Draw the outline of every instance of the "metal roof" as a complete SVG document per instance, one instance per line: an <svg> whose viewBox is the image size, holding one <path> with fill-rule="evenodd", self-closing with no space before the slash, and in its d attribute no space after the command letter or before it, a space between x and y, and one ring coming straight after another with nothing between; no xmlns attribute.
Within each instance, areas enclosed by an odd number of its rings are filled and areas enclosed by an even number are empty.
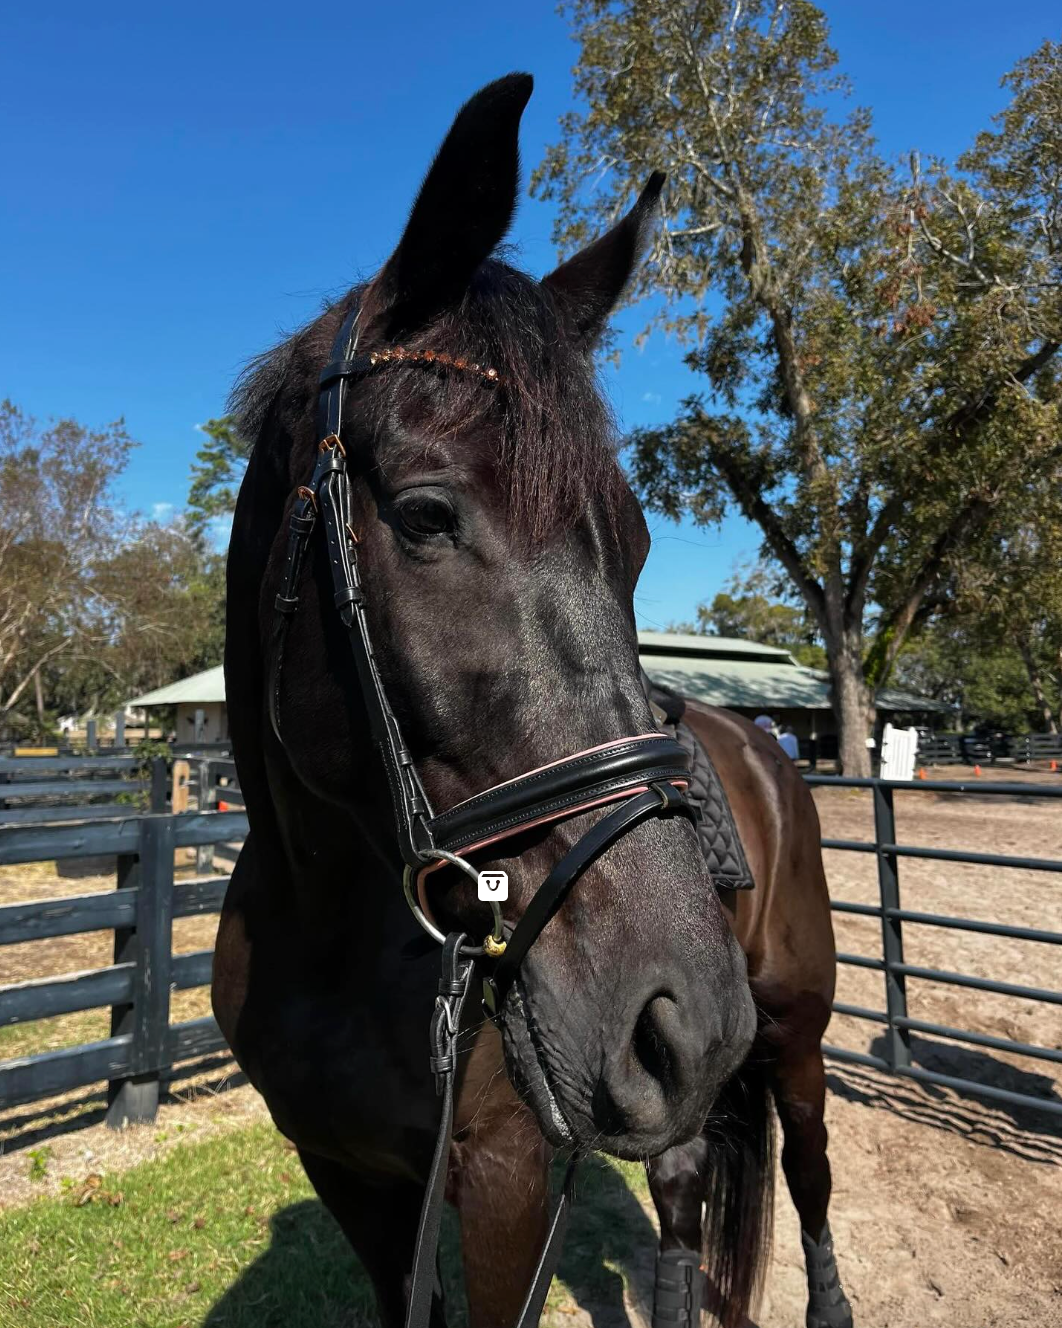
<svg viewBox="0 0 1062 1328"><path fill-rule="evenodd" d="M708 704L749 709L831 709L828 674L798 665L787 650L740 639L639 631L639 650L646 672L658 682ZM218 666L134 698L128 705L142 707L182 703L201 704L225 701L223 667ZM893 688L879 690L876 701L881 710L949 713L948 705Z"/></svg>
<svg viewBox="0 0 1062 1328"><path fill-rule="evenodd" d="M876 703L879 709L898 711L921 711L952 714L955 708L943 702L898 689L890 688L881 688L876 694Z"/></svg>
<svg viewBox="0 0 1062 1328"><path fill-rule="evenodd" d="M640 656L673 655L689 656L711 659L730 657L761 661L772 660L785 664L795 663L789 651L783 647L766 645L743 639L714 636L646 631L638 631L639 650Z"/></svg>
<svg viewBox="0 0 1062 1328"><path fill-rule="evenodd" d="M654 681L707 704L746 709L798 709L827 711L831 710L829 674L801 666L784 650L723 638L705 638L709 649L698 651L678 645L671 649L654 648L646 652L643 642L646 636L662 642L696 642L698 638L671 634L639 633L640 653L644 669ZM940 702L896 689L884 688L877 693L876 702L881 710L949 713L950 707ZM739 646L752 647L743 654L730 648ZM722 642L724 647L714 652L710 644Z"/></svg>
<svg viewBox="0 0 1062 1328"><path fill-rule="evenodd" d="M816 673L790 662L785 664L766 661L650 655L642 658L643 666L651 679L684 695L708 704L726 707L830 710L829 687Z"/></svg>
<svg viewBox="0 0 1062 1328"><path fill-rule="evenodd" d="M126 703L134 708L183 703L201 704L225 701L224 667L220 665L148 692Z"/></svg>

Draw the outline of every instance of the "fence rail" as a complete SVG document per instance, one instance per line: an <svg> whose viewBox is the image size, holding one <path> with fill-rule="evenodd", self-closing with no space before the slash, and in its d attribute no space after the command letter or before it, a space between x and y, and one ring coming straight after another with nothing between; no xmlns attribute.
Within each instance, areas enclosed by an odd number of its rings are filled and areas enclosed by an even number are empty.
<svg viewBox="0 0 1062 1328"><path fill-rule="evenodd" d="M1028 765L1053 759L1062 759L1062 735L1043 733L978 735L970 734L920 733L917 748L917 758L921 763L933 765L995 763L999 761Z"/></svg>
<svg viewBox="0 0 1062 1328"><path fill-rule="evenodd" d="M877 862L879 905L831 901L833 912L878 917L881 924L881 957L838 953L838 963L881 971L884 989L884 1010L876 1010L835 1002L834 1012L882 1025L885 1031L885 1057L828 1045L825 1050L834 1060L867 1066L926 1083L979 1094L986 1098L1062 1116L1062 1102L940 1073L912 1064L910 1036L912 1031L1054 1063L1062 1063L1061 1051L912 1018L908 1013L907 978L962 987L1053 1005L1062 1005L1061 992L908 964L904 957L904 924L932 926L1054 945L1062 944L1062 932L987 922L958 916L925 913L901 907L899 869L901 857L1054 872L1062 871L1061 860L935 848L897 843L895 790L929 794L970 794L1045 799L1062 799L1062 786L982 781L903 781L808 774L804 777L810 786L870 789L873 801L874 839L866 841L823 838L823 849L875 854Z"/></svg>
<svg viewBox="0 0 1062 1328"><path fill-rule="evenodd" d="M108 1039L0 1063L0 1108L10 1107L107 1080L109 1125L154 1119L161 1080L178 1062L225 1050L226 1044L212 1016L170 1024L170 991L205 985L211 978L212 950L173 955L173 919L220 910L227 877L174 881L174 850L242 839L248 826L243 812L197 811L177 814L136 815L128 819L71 826L12 827L0 832L0 865L107 855L116 857L117 887L113 892L0 906L0 946L100 930L114 930L113 963L107 968L0 987L0 1027L99 1007L111 1008L111 1030Z"/></svg>
<svg viewBox="0 0 1062 1328"><path fill-rule="evenodd" d="M145 815L74 825L12 826L0 831L0 865L104 855L117 858L117 888L110 892L0 906L0 947L91 931L114 930L113 964L96 972L71 974L0 988L0 1026L103 1006L112 1008L111 1036L99 1042L0 1063L0 1109L107 1080L110 1123L153 1119L161 1081L177 1062L226 1050L224 1040L211 1017L170 1024L170 991L209 983L212 952L172 955L173 920L220 910L228 878L205 873L188 882L174 879L174 849L239 842L248 827L232 760L202 755L192 766L199 811ZM904 955L905 927L922 926L979 933L1037 944L1062 945L1062 932L903 908L900 895L900 859L918 858L1059 873L1062 860L934 848L898 843L894 792L1062 799L1062 786L982 781L891 781L814 775L805 776L812 786L867 789L872 795L874 834L871 840L823 839L824 849L871 854L877 859L878 904L833 901L835 913L878 919L882 941L878 954L838 953L838 962L881 974L883 1009L835 1002L835 1012L880 1025L886 1034L884 1056L829 1045L831 1058L1061 1116L1062 1103L927 1069L912 1063L911 1034L920 1034L1062 1065L1062 1051L911 1017L908 1006L907 979L957 986L1059 1006L1062 992L909 964Z"/></svg>
<svg viewBox="0 0 1062 1328"><path fill-rule="evenodd" d="M146 762L143 758L131 754L106 756L20 757L0 757L0 830L11 826L106 819L148 809L159 813L166 810L168 783L166 758L157 756Z"/></svg>

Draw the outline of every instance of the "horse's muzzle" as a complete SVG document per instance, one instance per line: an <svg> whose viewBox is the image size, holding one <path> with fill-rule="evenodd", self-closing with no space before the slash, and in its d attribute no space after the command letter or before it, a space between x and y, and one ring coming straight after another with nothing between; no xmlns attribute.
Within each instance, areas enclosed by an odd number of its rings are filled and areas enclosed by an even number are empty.
<svg viewBox="0 0 1062 1328"><path fill-rule="evenodd" d="M710 984L694 980L667 968L633 963L620 986L603 993L596 986L554 988L541 965L531 962L506 1003L501 1022L508 1071L516 1089L535 1112L544 1135L553 1145L599 1150L632 1159L654 1156L700 1132L720 1089L746 1057L755 1031L755 1014L746 979L744 955L730 936Z"/></svg>

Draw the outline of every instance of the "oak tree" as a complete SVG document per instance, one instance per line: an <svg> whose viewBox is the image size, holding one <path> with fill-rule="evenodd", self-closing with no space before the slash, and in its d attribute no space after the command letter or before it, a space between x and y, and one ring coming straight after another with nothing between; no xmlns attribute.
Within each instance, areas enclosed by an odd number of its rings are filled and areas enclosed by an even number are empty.
<svg viewBox="0 0 1062 1328"><path fill-rule="evenodd" d="M869 111L844 109L845 91L821 10L801 0L578 0L569 7L580 54L574 75L580 107L566 116L532 186L559 205L556 239L569 251L610 221L652 169L668 171L662 225L630 298L661 291L668 297L652 320L684 339L698 383L671 424L637 431L630 440L632 480L646 503L662 513L714 523L732 502L760 527L764 555L784 569L826 648L843 765L850 774L868 772L874 688L886 680L909 633L945 602L956 558L1035 519L1026 498L1059 463L1062 281L1062 45L1048 42L1006 76L1011 102L957 162L884 162L873 142Z"/></svg>

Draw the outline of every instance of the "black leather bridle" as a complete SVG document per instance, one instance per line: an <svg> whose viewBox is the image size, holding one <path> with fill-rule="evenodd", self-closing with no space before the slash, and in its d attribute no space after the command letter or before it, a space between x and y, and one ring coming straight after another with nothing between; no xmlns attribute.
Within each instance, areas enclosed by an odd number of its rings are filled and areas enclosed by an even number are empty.
<svg viewBox="0 0 1062 1328"><path fill-rule="evenodd" d="M442 975L431 1025L431 1066L442 1101L442 1118L420 1220L405 1328L427 1328L430 1318L436 1256L452 1130L458 1028L477 964L483 963L483 1004L488 1017L497 1021L522 960L584 870L614 841L651 816L695 815L683 792L688 779L689 755L677 742L659 733L635 735L563 759L485 791L440 814L434 814L392 708L372 648L352 514L352 483L340 430L347 383L389 364L415 362L434 369L476 372L489 385L500 383L496 373L440 353L358 352L359 306L343 320L329 362L320 375L319 442L312 478L298 490L291 518L282 590L276 597L268 683L271 726L281 744L280 701L286 635L299 603L298 591L310 538L320 516L333 578L334 602L348 636L373 740L383 762L389 787L406 898L418 922L442 945ZM443 934L431 920L424 893L424 876L447 862L477 880L478 876L467 855L531 828L600 807L611 808L584 833L552 869L513 929L507 927L495 902L493 931L477 946L462 933ZM573 1156L552 1219L549 1234L515 1328L530 1328L538 1322L561 1246L577 1158Z"/></svg>

